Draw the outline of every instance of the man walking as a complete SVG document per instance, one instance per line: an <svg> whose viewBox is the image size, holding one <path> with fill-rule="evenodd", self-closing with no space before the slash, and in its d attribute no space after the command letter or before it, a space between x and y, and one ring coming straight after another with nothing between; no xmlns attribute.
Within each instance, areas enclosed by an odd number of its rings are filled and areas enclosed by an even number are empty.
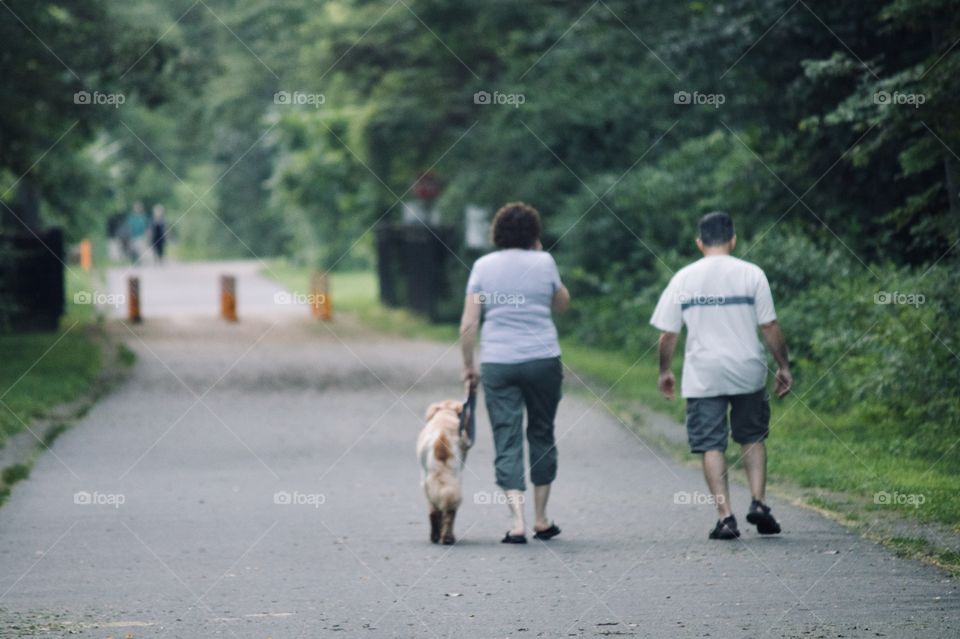
<svg viewBox="0 0 960 639"><path fill-rule="evenodd" d="M712 539L736 539L740 533L730 507L725 453L729 429L735 442L740 443L752 500L746 519L762 534L777 534L782 530L765 502L766 467L767 461L764 439L768 436L770 411L766 389L766 355L758 337L758 326L779 367L776 373L776 395L781 398L791 391L792 381L786 344L777 320L770 288L764 272L758 266L731 256L737 241L730 215L717 211L700 218L697 245L704 257L676 273L661 296L650 322L659 331L660 393L669 400L674 397L675 379L670 365L679 332L685 324L687 332L682 378L682 396L687 400L686 421L690 451L701 454L705 480L717 506L719 520L708 536Z"/></svg>
<svg viewBox="0 0 960 639"><path fill-rule="evenodd" d="M165 207L157 203L153 208L150 226L150 231L151 245L153 250L155 262L158 265L163 263L167 232L166 230Z"/></svg>

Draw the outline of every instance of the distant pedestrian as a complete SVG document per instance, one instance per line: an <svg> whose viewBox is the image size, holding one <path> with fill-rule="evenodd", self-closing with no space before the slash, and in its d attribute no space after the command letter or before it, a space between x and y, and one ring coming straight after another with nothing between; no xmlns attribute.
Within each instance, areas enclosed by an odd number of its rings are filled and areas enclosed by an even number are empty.
<svg viewBox="0 0 960 639"><path fill-rule="evenodd" d="M135 264L140 260L146 251L146 237L148 222L144 207L141 201L136 201L133 205L132 210L128 213L126 222L129 239L130 260Z"/></svg>
<svg viewBox="0 0 960 639"><path fill-rule="evenodd" d="M126 222L126 214L119 212L109 217L107 223L108 249L108 256L111 262L117 263L121 261L129 255L129 241L128 230Z"/></svg>
<svg viewBox="0 0 960 639"><path fill-rule="evenodd" d="M506 204L496 213L493 224L493 240L498 250L478 259L469 276L461 325L464 380L472 387L482 380L487 410L491 421L496 452L495 466L496 482L504 492L514 520L502 543L527 543L524 513L524 409L527 414L526 439L528 443L530 480L534 485L534 538L545 540L556 536L561 530L547 516L546 509L552 483L556 477L558 460L554 434L554 420L561 396L563 375L557 331L551 313L566 311L571 297L562 282L554 258L542 249L540 215L534 208L519 202ZM480 356L480 373L473 362L477 331L482 321Z"/></svg>
<svg viewBox="0 0 960 639"><path fill-rule="evenodd" d="M766 384L767 368L765 351L758 338L758 325L779 367L775 376L776 395L781 398L791 391L792 381L786 343L778 323L767 277L758 266L731 256L736 244L733 222L726 212L712 212L700 219L697 245L704 257L677 272L661 296L650 322L662 331L659 339L660 393L672 400L676 382L670 365L679 332L685 324L687 332L682 381L682 395L687 400L686 423L690 452L702 454L703 472L720 517L709 537L713 539L736 539L740 533L730 505L725 453L729 429L739 445L753 499L746 518L762 534L776 534L782 530L765 502L767 454L764 441L768 437L770 412Z"/></svg>
<svg viewBox="0 0 960 639"><path fill-rule="evenodd" d="M166 232L165 209L162 205L157 204L153 207L152 214L152 219L150 229L150 233L151 243L154 254L155 260L158 264L162 264L163 260L166 241Z"/></svg>

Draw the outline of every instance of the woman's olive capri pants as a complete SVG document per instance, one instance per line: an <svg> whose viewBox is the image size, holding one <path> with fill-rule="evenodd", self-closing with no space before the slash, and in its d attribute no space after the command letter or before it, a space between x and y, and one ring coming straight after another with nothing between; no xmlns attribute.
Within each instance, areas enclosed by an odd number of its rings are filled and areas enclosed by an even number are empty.
<svg viewBox="0 0 960 639"><path fill-rule="evenodd" d="M528 419L526 434L529 449L530 467L530 480L535 486L553 483L557 472L557 453L554 436L554 420L560 399L563 375L560 357L510 364L482 363L481 376L484 388L486 406L491 421L496 452L495 467L497 485L506 490L524 490L523 427L524 406L526 408Z"/></svg>

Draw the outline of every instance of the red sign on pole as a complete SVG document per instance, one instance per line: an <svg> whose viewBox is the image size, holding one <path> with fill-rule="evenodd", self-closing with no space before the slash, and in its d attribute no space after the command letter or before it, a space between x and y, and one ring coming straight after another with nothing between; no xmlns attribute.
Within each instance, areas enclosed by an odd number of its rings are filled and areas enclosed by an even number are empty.
<svg viewBox="0 0 960 639"><path fill-rule="evenodd" d="M428 171L420 176L415 183L413 190L417 197L426 201L431 201L439 195L441 188L440 182L432 172Z"/></svg>

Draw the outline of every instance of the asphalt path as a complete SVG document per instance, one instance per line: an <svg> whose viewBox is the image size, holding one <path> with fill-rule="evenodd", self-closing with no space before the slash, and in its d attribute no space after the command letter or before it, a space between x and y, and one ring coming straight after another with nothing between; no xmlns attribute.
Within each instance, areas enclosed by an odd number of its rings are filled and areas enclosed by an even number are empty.
<svg viewBox="0 0 960 639"><path fill-rule="evenodd" d="M428 403L460 395L458 346L371 333L340 316L327 325L311 320L305 306L294 303L251 262L179 265L138 269L145 322L133 327L122 322L122 307L110 326L138 355L130 377L54 443L0 510L0 637L222 637L283 639L301 637L957 637L960 607L955 581L935 568L901 558L811 511L771 500L785 531L778 537L759 537L743 519L750 497L739 484L733 487L734 508L745 534L735 543L707 540L714 517L699 471L679 464L624 427L597 396L567 370L567 390L558 418L560 469L550 512L564 532L554 540L513 547L498 543L510 522L493 481L491 437L485 412L480 408L477 444L468 458L456 546L431 545L414 444ZM240 322L231 325L216 318L219 274L237 275ZM123 293L127 271L110 274L108 292Z"/></svg>

